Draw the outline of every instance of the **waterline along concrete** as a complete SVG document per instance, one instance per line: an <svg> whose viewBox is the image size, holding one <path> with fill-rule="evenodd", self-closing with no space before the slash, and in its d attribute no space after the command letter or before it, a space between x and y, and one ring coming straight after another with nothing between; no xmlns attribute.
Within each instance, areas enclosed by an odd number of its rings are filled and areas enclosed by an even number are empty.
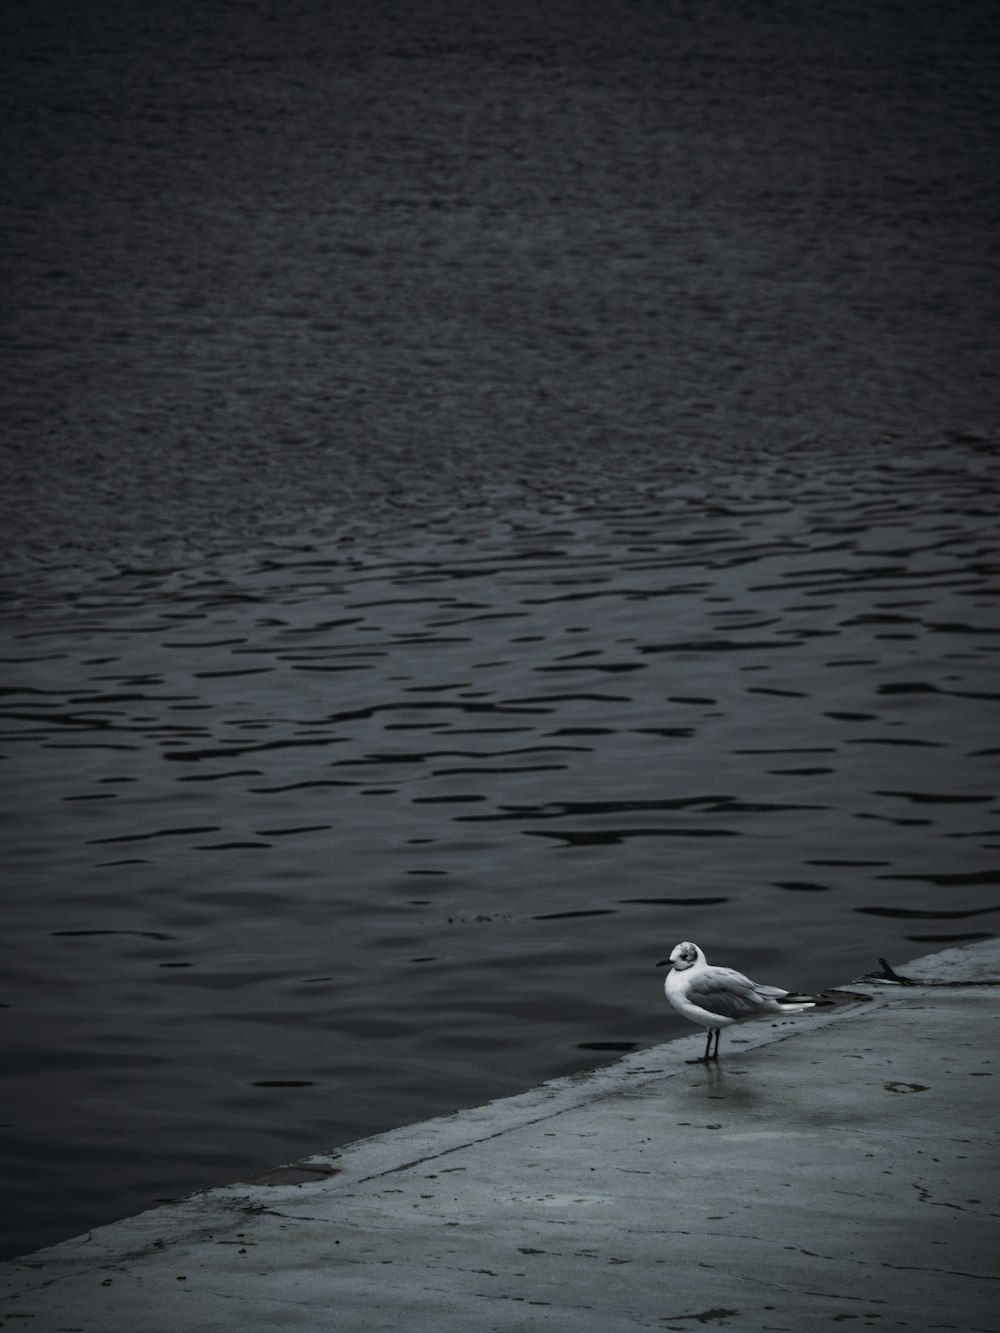
<svg viewBox="0 0 1000 1333"><path fill-rule="evenodd" d="M992 1331L1000 1329L1000 1160L996 1152L997 1017L1000 1012L1000 941L989 940L896 966L913 984L851 983L871 1000L821 1013L740 1028L718 1064L688 1064L705 1043L700 1033L628 1057L606 1068L543 1085L524 1094L375 1137L267 1174L257 1181L201 1193L1 1266L0 1328L43 1333L194 1333L220 1330L405 1330L409 1333L488 1333L524 1329L618 1333L639 1329L812 1330L845 1321L849 1327Z"/></svg>

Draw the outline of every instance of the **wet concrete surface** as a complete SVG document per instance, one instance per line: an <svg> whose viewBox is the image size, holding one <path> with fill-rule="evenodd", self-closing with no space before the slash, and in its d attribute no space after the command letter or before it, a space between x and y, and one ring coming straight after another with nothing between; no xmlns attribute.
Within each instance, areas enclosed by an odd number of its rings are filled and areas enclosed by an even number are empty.
<svg viewBox="0 0 1000 1333"><path fill-rule="evenodd" d="M249 1183L212 1191L113 1225L3 1267L3 1327L109 1333L245 1329L458 1330L816 1329L843 1322L874 1328L996 1329L998 1209L993 1033L1000 999L1000 944L990 940L896 966L915 985L851 984L872 999L821 1015L739 1029L717 1065L688 1064L703 1044L699 1034L630 1056L613 1066L541 1086L519 1096L375 1137Z"/></svg>

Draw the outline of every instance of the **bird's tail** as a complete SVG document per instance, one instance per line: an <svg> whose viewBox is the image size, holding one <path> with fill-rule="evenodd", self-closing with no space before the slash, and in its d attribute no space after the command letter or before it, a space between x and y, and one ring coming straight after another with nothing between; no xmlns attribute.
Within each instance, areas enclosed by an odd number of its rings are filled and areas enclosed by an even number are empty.
<svg viewBox="0 0 1000 1333"><path fill-rule="evenodd" d="M853 1004L872 998L862 993L839 989L829 989L817 994L791 993L774 997L782 1009L790 1013L799 1012L814 1008L835 1008Z"/></svg>
<svg viewBox="0 0 1000 1333"><path fill-rule="evenodd" d="M756 988L759 994L773 1000L785 1011L791 1013L801 1012L823 1002L822 997L808 994L788 992L780 988L758 984Z"/></svg>

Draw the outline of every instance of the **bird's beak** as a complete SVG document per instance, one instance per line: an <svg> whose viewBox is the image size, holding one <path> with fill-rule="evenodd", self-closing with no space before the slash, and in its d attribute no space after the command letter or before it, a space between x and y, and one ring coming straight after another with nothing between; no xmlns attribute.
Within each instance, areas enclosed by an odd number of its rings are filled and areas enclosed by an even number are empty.
<svg viewBox="0 0 1000 1333"><path fill-rule="evenodd" d="M668 958L657 963L655 966L657 968L671 964L671 959Z"/></svg>

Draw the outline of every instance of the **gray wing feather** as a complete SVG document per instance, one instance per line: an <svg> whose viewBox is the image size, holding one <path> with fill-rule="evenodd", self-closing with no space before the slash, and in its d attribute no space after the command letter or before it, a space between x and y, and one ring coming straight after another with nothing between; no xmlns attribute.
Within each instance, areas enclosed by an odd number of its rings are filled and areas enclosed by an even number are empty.
<svg viewBox="0 0 1000 1333"><path fill-rule="evenodd" d="M735 1020L746 1018L772 1008L775 1000L762 992L752 981L735 971L719 968L708 970L693 978L687 988L687 998L710 1013Z"/></svg>

